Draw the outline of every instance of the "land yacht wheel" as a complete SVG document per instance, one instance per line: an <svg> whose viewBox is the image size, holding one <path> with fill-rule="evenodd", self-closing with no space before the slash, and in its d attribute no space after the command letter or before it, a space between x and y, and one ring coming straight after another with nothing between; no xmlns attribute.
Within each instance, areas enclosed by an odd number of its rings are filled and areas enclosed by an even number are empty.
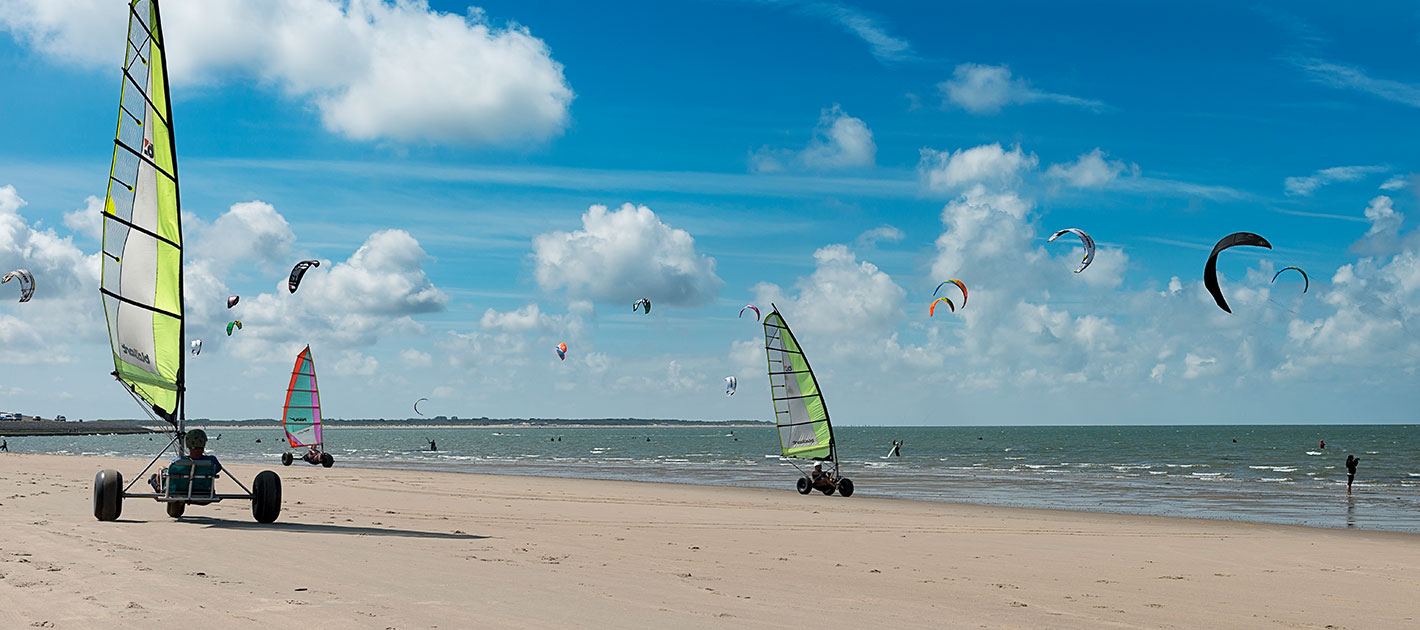
<svg viewBox="0 0 1420 630"><path fill-rule="evenodd" d="M184 515L186 504L181 502L168 502L166 505L166 510L169 517L176 518L180 518Z"/></svg>
<svg viewBox="0 0 1420 630"><path fill-rule="evenodd" d="M852 496L854 489L852 481L847 478L841 478L838 484L838 490L841 496L846 497Z"/></svg>
<svg viewBox="0 0 1420 630"><path fill-rule="evenodd" d="M292 454L288 452L281 454L281 462L283 466L290 466L294 459Z"/></svg>
<svg viewBox="0 0 1420 630"><path fill-rule="evenodd" d="M797 484L797 491L802 495L806 495L810 493L812 489L810 481L807 477L799 477Z"/></svg>
<svg viewBox="0 0 1420 630"><path fill-rule="evenodd" d="M255 519L261 523L270 523L275 521L279 515L281 508L281 487L279 475L271 471L261 471L254 480L252 487L252 512Z"/></svg>
<svg viewBox="0 0 1420 630"><path fill-rule="evenodd" d="M121 514L123 493L123 482L121 473L114 470L102 470L95 476L93 501L94 515L99 521L110 521L117 520Z"/></svg>

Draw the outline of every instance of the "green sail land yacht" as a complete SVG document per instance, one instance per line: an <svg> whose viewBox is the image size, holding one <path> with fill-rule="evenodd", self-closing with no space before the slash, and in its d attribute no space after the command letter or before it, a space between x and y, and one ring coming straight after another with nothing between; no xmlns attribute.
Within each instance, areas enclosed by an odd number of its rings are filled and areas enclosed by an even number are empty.
<svg viewBox="0 0 1420 630"><path fill-rule="evenodd" d="M840 475L837 448L825 402L813 372L802 349L775 305L773 310L763 321L770 387L782 452L802 475L797 482L798 493L807 494L817 489L830 496L836 492L845 497L851 496L855 490L852 481ZM818 476L804 470L795 460L813 460L818 467L827 462L830 467Z"/></svg>
<svg viewBox="0 0 1420 630"><path fill-rule="evenodd" d="M170 517L181 517L187 505L203 505L224 500L251 500L254 519L267 524L274 521L280 513L281 489L279 477L272 471L260 471L249 489L233 476L225 475L245 493L224 494L216 492L216 480L225 473L213 461L189 457L188 444L206 441L188 438L185 426L185 316L183 290L183 245L177 164L165 44L157 0L128 0L126 51L112 164L103 214L102 296L115 366L114 376L150 417L167 427L172 439L126 487L119 471L102 469L95 478L93 497L94 516L103 522L119 519L125 498L151 498L165 504ZM152 492L132 492L133 487L171 448L179 458L155 475Z"/></svg>

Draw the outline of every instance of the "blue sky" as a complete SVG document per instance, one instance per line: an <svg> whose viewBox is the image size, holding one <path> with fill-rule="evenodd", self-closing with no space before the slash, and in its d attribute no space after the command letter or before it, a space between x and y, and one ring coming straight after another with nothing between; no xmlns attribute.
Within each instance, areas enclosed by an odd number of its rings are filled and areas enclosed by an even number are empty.
<svg viewBox="0 0 1420 630"><path fill-rule="evenodd" d="M311 343L329 416L407 417L413 398L431 396L433 412L461 416L769 418L760 327L735 315L743 304L776 302L810 354L836 422L851 424L1000 424L1297 421L1414 421L1416 351L1420 349L1420 239L1413 238L1420 106L1420 11L1399 3L1362 9L1318 3L1196 3L1185 7L1001 2L990 6L809 2L570 3L342 3L328 0L164 4L186 225L189 335L206 343L190 364L190 417L275 417L294 354ZM111 149L124 23L123 2L0 0L0 69L9 123L1 131L0 267L36 270L41 290L25 305L0 292L0 339L7 347L0 408L77 417L128 417L135 411L114 383L97 293L96 220ZM1202 264L1216 239L1240 229L1264 234L1276 249L1226 252L1219 266L1234 314L1221 313L1201 286ZM973 291L960 313L926 317L932 288L957 276ZM1045 238L1065 226L1088 230L1100 245L1094 264L1077 276L1078 246ZM295 297L280 288L290 264L308 256L326 261ZM1290 264L1307 269L1312 287L1305 295L1272 272ZM655 303L651 316L629 312L643 294ZM233 317L249 325L230 339L221 329ZM720 383L737 375L741 391L726 399ZM230 313L220 306L228 292L244 296ZM572 349L565 363L551 349L561 340Z"/></svg>

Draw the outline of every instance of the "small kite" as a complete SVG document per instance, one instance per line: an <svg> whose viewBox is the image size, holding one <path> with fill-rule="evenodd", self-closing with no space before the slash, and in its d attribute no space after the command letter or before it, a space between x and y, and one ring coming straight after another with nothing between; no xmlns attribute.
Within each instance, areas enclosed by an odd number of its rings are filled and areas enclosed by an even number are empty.
<svg viewBox="0 0 1420 630"><path fill-rule="evenodd" d="M647 298L642 298L633 304L633 312L644 307L645 314L649 314L651 310L651 301Z"/></svg>
<svg viewBox="0 0 1420 630"><path fill-rule="evenodd" d="M26 269L16 269L5 274L0 282L0 284L7 283L12 279L18 279L21 293L19 303L28 302L34 294L35 282L32 274Z"/></svg>
<svg viewBox="0 0 1420 630"><path fill-rule="evenodd" d="M190 345L191 353L194 357L195 356L199 355L202 347L202 340L193 340Z"/></svg>
<svg viewBox="0 0 1420 630"><path fill-rule="evenodd" d="M929 317L934 316L935 314L935 308L937 303L943 302L947 303L952 312L956 311L952 301L945 297L940 297L935 300L931 305L929 309Z"/></svg>
<svg viewBox="0 0 1420 630"><path fill-rule="evenodd" d="M1224 250L1237 246L1253 246L1271 249L1270 243L1262 236L1247 232L1237 232L1224 237L1214 247L1206 263L1204 273L1204 284L1215 300L1218 306L1226 312L1231 313L1231 310L1223 296L1219 284L1216 271L1217 255Z"/></svg>
<svg viewBox="0 0 1420 630"><path fill-rule="evenodd" d="M1047 242L1052 242L1061 236L1067 233L1072 233L1078 236L1084 244L1085 254L1081 264L1075 273L1080 273L1091 264L1095 253L1095 245L1092 237L1081 229L1077 228L1066 228L1055 233L1049 238Z"/></svg>
<svg viewBox="0 0 1420 630"><path fill-rule="evenodd" d="M934 291L933 295L936 296L942 287L948 284L953 284L959 288L964 296L962 296L964 308L968 298L966 286L959 279L950 279L939 284L937 288Z"/></svg>
<svg viewBox="0 0 1420 630"><path fill-rule="evenodd" d="M413 406L415 411L417 415L423 416L422 412L419 410L418 405L420 402L429 400L429 398L420 398L415 401Z"/></svg>
<svg viewBox="0 0 1420 630"><path fill-rule="evenodd" d="M743 313L747 310L752 310L754 313L756 321L758 322L760 318L760 312L758 308L754 305L750 304L745 306L740 310L739 315L742 319Z"/></svg>
<svg viewBox="0 0 1420 630"><path fill-rule="evenodd" d="M1305 271L1298 267L1294 266L1287 266L1277 272L1272 280L1274 284L1281 273L1287 270L1296 270L1301 274L1304 280L1304 293L1306 293L1309 288L1309 279Z"/></svg>
<svg viewBox="0 0 1420 630"><path fill-rule="evenodd" d="M735 393L737 386L737 379L733 376L727 376L725 379L725 394L727 397L731 396Z"/></svg>
<svg viewBox="0 0 1420 630"><path fill-rule="evenodd" d="M558 344L556 350L560 360L565 360L567 352L567 345L563 342Z"/></svg>
<svg viewBox="0 0 1420 630"><path fill-rule="evenodd" d="M232 336L234 327L237 330L241 330L243 326L242 322L239 320L235 320L228 323L226 328L226 332L228 336Z"/></svg>
<svg viewBox="0 0 1420 630"><path fill-rule="evenodd" d="M234 307L240 301L240 297L236 295L230 295L227 299L227 308L230 309Z"/></svg>
<svg viewBox="0 0 1420 630"><path fill-rule="evenodd" d="M288 283L288 288L290 293L295 293L300 284L301 280L309 267L319 267L321 263L317 260L306 260L297 263L293 268L290 275Z"/></svg>

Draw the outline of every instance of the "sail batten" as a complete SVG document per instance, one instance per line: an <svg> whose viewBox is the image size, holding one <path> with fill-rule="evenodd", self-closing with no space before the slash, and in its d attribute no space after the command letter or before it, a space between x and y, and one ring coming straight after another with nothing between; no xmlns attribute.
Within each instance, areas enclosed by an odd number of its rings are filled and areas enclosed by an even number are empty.
<svg viewBox="0 0 1420 630"><path fill-rule="evenodd" d="M166 420L181 426L185 358L181 223L175 146L158 0L130 0L128 37L111 167L103 213L103 264L100 291L106 315L117 378Z"/></svg>
<svg viewBox="0 0 1420 630"><path fill-rule="evenodd" d="M829 415L817 382L805 355L781 314L776 310L763 319L768 370L776 422L780 436L782 454L787 457L822 459L833 459L836 455Z"/></svg>
<svg viewBox="0 0 1420 630"><path fill-rule="evenodd" d="M294 448L305 447L319 447L323 445L321 414L318 388L313 359L308 345L297 356L287 390L283 411L283 426L290 446Z"/></svg>

